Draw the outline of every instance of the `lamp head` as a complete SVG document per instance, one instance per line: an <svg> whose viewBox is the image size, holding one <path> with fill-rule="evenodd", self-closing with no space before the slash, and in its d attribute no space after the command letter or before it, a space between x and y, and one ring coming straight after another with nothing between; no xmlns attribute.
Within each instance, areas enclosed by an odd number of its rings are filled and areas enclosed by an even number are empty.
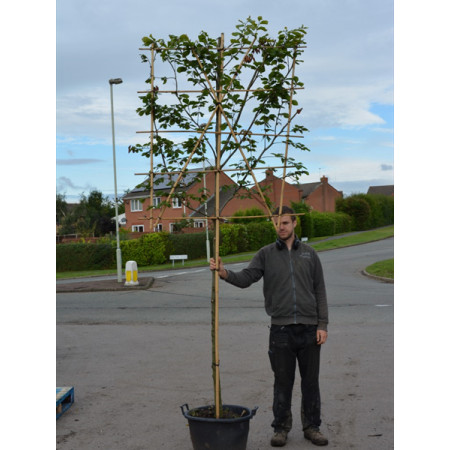
<svg viewBox="0 0 450 450"><path fill-rule="evenodd" d="M123 82L121 78L118 78L114 79L110 79L109 82L110 85L117 84L121 84Z"/></svg>

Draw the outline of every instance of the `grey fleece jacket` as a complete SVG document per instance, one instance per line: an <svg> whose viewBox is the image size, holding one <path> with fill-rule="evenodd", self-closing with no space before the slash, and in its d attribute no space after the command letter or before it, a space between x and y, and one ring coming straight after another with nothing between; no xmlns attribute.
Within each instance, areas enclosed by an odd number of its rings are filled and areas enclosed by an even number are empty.
<svg viewBox="0 0 450 450"><path fill-rule="evenodd" d="M268 245L260 249L253 258L248 267L239 272L235 272L227 269L228 274L226 281L240 288L246 288L263 277L263 290L265 301L265 308L267 313L271 318L271 323L277 325L302 324L311 324L318 325L318 329L327 331L328 317L328 311L327 298L321 262L315 250L297 239L296 243L290 251L282 241Z"/></svg>

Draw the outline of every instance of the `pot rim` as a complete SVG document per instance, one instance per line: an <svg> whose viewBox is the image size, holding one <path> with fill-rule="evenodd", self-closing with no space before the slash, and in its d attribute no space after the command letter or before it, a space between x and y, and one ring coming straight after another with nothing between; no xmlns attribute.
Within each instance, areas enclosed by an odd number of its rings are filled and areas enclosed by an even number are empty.
<svg viewBox="0 0 450 450"><path fill-rule="evenodd" d="M247 415L236 418L231 419L223 418L215 419L217 418L212 418L196 417L189 414L191 411L204 409L212 407L211 405L203 406L195 408L189 409L189 405L185 404L180 407L185 418L189 420L204 422L227 423L236 423L249 420L255 415L258 408L257 406L251 410L248 408L243 406L237 405L223 404L222 406L232 409L236 408L237 409L245 410L247 413ZM183 409L186 407L186 411Z"/></svg>

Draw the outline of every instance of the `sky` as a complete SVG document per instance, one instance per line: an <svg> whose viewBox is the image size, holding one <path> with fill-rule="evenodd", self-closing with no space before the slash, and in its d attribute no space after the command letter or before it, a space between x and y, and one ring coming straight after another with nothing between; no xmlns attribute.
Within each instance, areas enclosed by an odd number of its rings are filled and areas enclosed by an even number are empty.
<svg viewBox="0 0 450 450"><path fill-rule="evenodd" d="M56 192L65 195L67 202L77 202L81 195L96 189L112 197L114 193L111 110L109 78L122 78L124 83L114 86L113 94L118 196L144 180L135 174L149 171L148 159L128 153L128 146L144 142L136 132L150 127L135 113L140 104L138 91L145 89L149 68L140 61L142 37L150 35L165 39L171 34L186 34L193 39L203 30L215 38L224 32L226 42L240 19L261 16L269 22L268 31L274 36L283 28L308 27L303 63L297 73L306 87L299 95L303 124L309 131L302 142L311 150L300 156L310 175L302 177L301 182L316 182L325 174L332 186L348 195L359 192L366 193L370 185L394 185L394 0L305 0L299 1L233 0L226 2L195 0L188 2L177 0L162 2L135 0L117 1L58 0L56 4Z"/></svg>

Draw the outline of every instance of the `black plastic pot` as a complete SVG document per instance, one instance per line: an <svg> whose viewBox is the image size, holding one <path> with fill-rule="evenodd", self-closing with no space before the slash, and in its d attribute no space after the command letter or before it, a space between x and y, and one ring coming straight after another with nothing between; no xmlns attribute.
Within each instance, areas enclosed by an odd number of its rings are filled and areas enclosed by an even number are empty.
<svg viewBox="0 0 450 450"><path fill-rule="evenodd" d="M196 417L192 415L192 412L211 408L206 406L189 410L189 405L185 404L180 407L183 414L188 421L189 425L191 439L194 450L245 450L246 448L249 429L249 421L255 414L258 408L257 406L251 411L247 408L241 406L231 405L223 405L223 408L227 408L241 416L235 419L221 419Z"/></svg>

